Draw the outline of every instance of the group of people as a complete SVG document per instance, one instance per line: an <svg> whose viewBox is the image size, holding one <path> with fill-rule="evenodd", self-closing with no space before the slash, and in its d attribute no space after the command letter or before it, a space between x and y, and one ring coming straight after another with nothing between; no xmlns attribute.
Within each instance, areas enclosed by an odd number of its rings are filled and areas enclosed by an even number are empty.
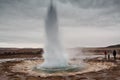
<svg viewBox="0 0 120 80"><path fill-rule="evenodd" d="M104 52L105 56L105 60L106 59L110 60L110 53L107 53L107 51ZM116 56L117 54L116 50L113 50L112 54L114 59L115 60L116 60Z"/></svg>

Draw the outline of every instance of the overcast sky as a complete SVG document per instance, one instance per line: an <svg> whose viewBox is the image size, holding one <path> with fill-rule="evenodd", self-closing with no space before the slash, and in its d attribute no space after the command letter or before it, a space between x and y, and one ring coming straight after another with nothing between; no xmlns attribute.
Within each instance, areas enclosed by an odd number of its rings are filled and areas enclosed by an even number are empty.
<svg viewBox="0 0 120 80"><path fill-rule="evenodd" d="M59 25L62 36L62 40L64 44L65 47L93 47L106 46L114 44L120 44L120 0L53 0L56 1L56 5L58 13ZM47 8L49 4L49 0L0 0L0 47L44 47L44 25L45 17L47 12Z"/></svg>

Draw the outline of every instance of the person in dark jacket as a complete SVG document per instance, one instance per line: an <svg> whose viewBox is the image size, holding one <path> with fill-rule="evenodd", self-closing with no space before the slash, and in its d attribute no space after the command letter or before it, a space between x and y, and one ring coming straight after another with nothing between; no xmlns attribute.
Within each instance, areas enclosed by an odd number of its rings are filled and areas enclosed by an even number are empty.
<svg viewBox="0 0 120 80"><path fill-rule="evenodd" d="M110 60L110 53L108 53L108 60Z"/></svg>
<svg viewBox="0 0 120 80"><path fill-rule="evenodd" d="M107 51L104 51L105 59L107 59Z"/></svg>
<svg viewBox="0 0 120 80"><path fill-rule="evenodd" d="M115 59L116 61L116 55L117 53L115 49L113 52L114 61Z"/></svg>

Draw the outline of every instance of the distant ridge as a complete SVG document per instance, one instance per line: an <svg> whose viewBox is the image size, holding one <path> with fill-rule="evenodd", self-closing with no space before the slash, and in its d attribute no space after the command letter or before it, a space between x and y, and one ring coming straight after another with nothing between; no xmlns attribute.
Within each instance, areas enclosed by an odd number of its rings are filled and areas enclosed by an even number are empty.
<svg viewBox="0 0 120 80"><path fill-rule="evenodd" d="M109 48L120 48L120 44L116 44L118 45L113 45L106 47Z"/></svg>

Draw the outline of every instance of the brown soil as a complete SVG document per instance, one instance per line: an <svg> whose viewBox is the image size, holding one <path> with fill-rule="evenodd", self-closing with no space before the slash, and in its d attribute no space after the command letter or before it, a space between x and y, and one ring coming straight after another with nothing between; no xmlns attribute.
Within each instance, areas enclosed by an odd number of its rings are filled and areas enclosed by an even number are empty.
<svg viewBox="0 0 120 80"><path fill-rule="evenodd" d="M11 69L11 67L16 66L14 65L19 64L23 61L12 61L14 62L10 61L12 62L9 61L4 63L0 63L0 80L120 80L120 62L119 60L115 61L111 60L112 61L100 60L98 58L94 58L96 59L87 60L88 63L98 63L111 62L117 65L118 66L112 67L109 69L104 69L99 71L95 71L84 73L79 74L71 75L57 76L59 75L52 77L54 76L43 77L39 76L29 75L27 73L17 72L13 72Z"/></svg>

